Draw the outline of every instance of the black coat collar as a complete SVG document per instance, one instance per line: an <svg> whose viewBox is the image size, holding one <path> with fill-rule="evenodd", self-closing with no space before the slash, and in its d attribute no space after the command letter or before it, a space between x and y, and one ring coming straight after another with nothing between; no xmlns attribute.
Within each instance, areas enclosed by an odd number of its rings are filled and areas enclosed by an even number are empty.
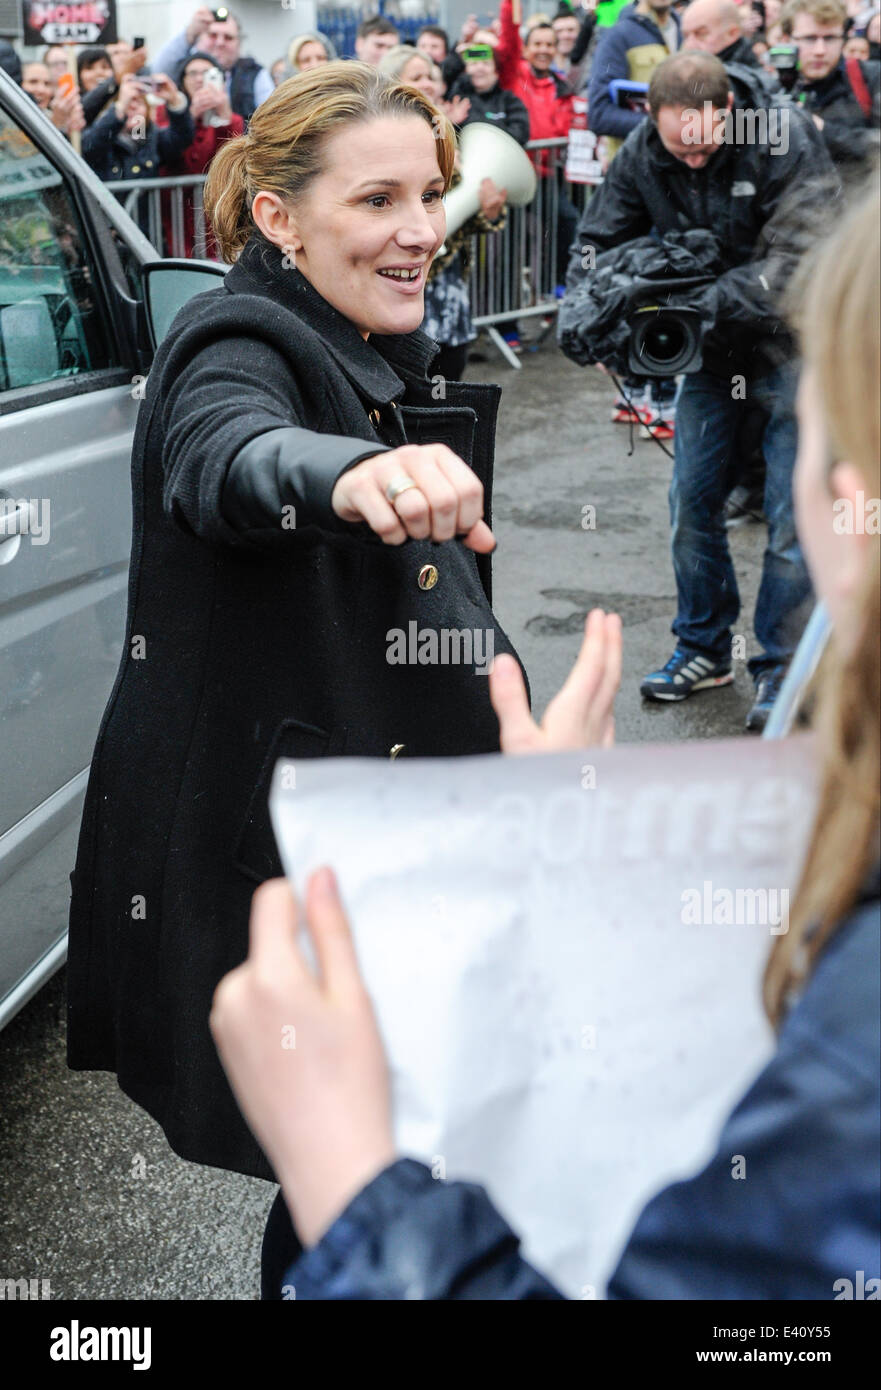
<svg viewBox="0 0 881 1390"><path fill-rule="evenodd" d="M225 278L225 286L232 293L264 294L294 313L318 335L357 390L379 405L403 396L409 379L413 384L426 382L428 366L439 351L437 344L420 330L405 335L372 335L366 342L353 323L321 296L299 270L283 268L283 250L255 234Z"/></svg>

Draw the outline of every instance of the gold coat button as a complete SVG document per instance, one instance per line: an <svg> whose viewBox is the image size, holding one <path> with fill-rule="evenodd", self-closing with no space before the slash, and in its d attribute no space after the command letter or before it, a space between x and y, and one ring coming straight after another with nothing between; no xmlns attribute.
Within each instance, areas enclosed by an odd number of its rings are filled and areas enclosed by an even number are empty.
<svg viewBox="0 0 881 1390"><path fill-rule="evenodd" d="M389 754L390 760L395 760L405 747L404 743L397 743L391 747Z"/></svg>
<svg viewBox="0 0 881 1390"><path fill-rule="evenodd" d="M133 165L130 171L134 174L140 173L140 165Z"/></svg>
<svg viewBox="0 0 881 1390"><path fill-rule="evenodd" d="M430 590L437 584L439 576L437 568L433 565L427 564L420 569L417 582L421 590Z"/></svg>

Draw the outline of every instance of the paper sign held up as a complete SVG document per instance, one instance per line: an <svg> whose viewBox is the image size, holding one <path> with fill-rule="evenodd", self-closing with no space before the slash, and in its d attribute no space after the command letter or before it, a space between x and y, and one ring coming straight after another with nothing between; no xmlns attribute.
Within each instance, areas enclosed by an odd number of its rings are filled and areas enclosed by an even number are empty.
<svg viewBox="0 0 881 1390"><path fill-rule="evenodd" d="M811 742L799 739L685 743L537 756L423 760L309 759L277 764L270 805L282 862L297 890L322 863L335 868L390 1060L399 1152L429 1162L439 1179L480 1181L523 1239L525 1254L574 1298L600 1296L641 1207L664 1183L693 1173L712 1151L722 1121L774 1049L760 1006L760 980L766 954L787 927L816 794Z"/></svg>

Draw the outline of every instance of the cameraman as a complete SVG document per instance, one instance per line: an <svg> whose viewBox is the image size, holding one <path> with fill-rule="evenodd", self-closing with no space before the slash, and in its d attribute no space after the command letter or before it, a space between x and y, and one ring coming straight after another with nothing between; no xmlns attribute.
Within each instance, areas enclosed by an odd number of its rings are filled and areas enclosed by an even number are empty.
<svg viewBox="0 0 881 1390"><path fill-rule="evenodd" d="M731 683L731 631L741 606L723 519L736 468L735 443L741 418L759 399L769 411L761 442L767 469L765 505L769 534L755 616L755 634L762 651L748 663L757 688L746 728L763 729L811 606L811 588L794 529L791 484L796 442L793 400L792 346L778 315L775 291L803 248L809 209L828 208L834 178L827 156L799 118L784 122L785 141L771 141L772 125L760 109L751 125L733 119L734 104L724 65L713 55L688 52L672 56L655 71L649 87L650 116L628 138L582 216L569 275L570 290L591 272L587 248L599 253L642 237L702 228L716 234L726 269L695 301L705 321L702 369L685 377L678 398L674 470L670 496L673 558L679 608L672 628L678 645L666 665L645 677L640 690L647 699L679 702L697 690ZM746 127L749 137L736 144L730 136Z"/></svg>
<svg viewBox="0 0 881 1390"><path fill-rule="evenodd" d="M831 157L836 164L859 164L869 152L876 139L872 132L879 127L879 102L881 98L881 64L843 56L847 13L840 0L788 0L781 18L783 33L798 50L799 75L792 93L818 127Z"/></svg>

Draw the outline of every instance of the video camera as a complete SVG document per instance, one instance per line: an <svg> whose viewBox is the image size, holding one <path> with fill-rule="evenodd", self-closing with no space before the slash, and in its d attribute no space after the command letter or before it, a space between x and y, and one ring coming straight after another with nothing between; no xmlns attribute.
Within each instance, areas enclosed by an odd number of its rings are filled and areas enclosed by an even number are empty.
<svg viewBox="0 0 881 1390"><path fill-rule="evenodd" d="M770 46L767 53L767 60L774 69L783 90L787 92L791 91L794 86L798 76L799 69L798 65L799 53L797 46L788 44Z"/></svg>
<svg viewBox="0 0 881 1390"><path fill-rule="evenodd" d="M636 377L669 378L680 374L698 372L702 365L702 346L704 334L712 325L699 307L681 301L691 292L712 283L712 276L696 276L687 278L636 279L629 293L625 313L630 332L628 373Z"/></svg>

